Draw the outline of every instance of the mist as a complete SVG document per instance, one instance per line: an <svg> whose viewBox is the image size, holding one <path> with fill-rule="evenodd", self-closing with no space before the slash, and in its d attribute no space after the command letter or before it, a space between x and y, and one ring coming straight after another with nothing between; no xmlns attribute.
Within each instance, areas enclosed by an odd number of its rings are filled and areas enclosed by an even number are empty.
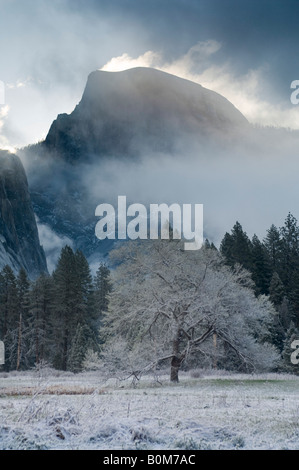
<svg viewBox="0 0 299 470"><path fill-rule="evenodd" d="M37 217L37 227L38 229L40 242L43 247L46 257L47 261L47 265L49 273L51 273L55 270L61 251L61 249L67 245L72 248L73 244L72 240L67 237L60 237L47 225L41 223Z"/></svg>
<svg viewBox="0 0 299 470"><path fill-rule="evenodd" d="M89 170L85 167L82 172L84 184L94 202L107 202L116 205L117 195L126 195L129 203L141 203L145 205L152 203L204 204L204 235L218 246L226 231L230 231L237 220L251 238L255 234L262 239L272 224L282 226L289 211L298 219L299 215L297 192L297 175L299 164L296 152L299 141L299 134L290 132L270 130L266 131L254 130L252 134L253 141L244 141L244 146L224 151L206 148L203 154L201 148L198 153L186 145L184 152L174 155L161 154L157 155L149 154L143 155L138 163L126 160L108 161Z"/></svg>
<svg viewBox="0 0 299 470"><path fill-rule="evenodd" d="M61 164L51 160L50 169L52 176L52 189L44 187L47 198L53 193L53 205L57 219L52 229L44 223L39 225L41 243L43 244L52 269L64 244L68 244L84 251L88 242L87 256L95 272L100 262L105 260L105 253L101 253L103 242L95 240L95 227L98 219L95 215L97 204L110 203L117 211L117 197L123 195L127 197L127 204L140 203L146 206L154 203L203 204L204 218L204 236L218 247L226 232L230 232L235 222L239 221L250 238L255 234L262 240L272 224L281 227L290 211L299 220L299 213L297 193L297 177L299 166L297 152L299 137L298 132L265 128L255 128L251 127L250 131L233 145L220 147L216 144L201 146L184 138L178 139L176 149L173 153L141 152L138 158L120 157L98 158L87 164L82 162L76 166ZM27 165L30 184L37 176L37 161L33 162L35 170L32 174L27 162L23 159ZM60 198L64 199L63 209L58 209ZM114 245L109 241L108 251ZM69 195L74 194L74 187L78 198ZM46 166L45 173L49 172L49 166Z"/></svg>

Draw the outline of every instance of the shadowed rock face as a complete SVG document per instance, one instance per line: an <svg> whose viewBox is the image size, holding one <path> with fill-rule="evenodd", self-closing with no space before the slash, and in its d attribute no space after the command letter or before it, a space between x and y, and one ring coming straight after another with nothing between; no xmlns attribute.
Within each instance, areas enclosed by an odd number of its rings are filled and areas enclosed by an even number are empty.
<svg viewBox="0 0 299 470"><path fill-rule="evenodd" d="M106 256L114 242L109 240L99 241L95 236L95 207L101 202L108 202L106 185L119 172L123 171L121 178L128 190L137 182L126 173L127 168L132 168L143 160L150 161L160 161L160 155L174 156L183 161L186 149L195 148L194 154L205 158L205 148L212 144L211 155L215 148L231 147L231 141L237 140L248 131L250 125L243 115L224 97L190 81L151 68L136 68L121 72L111 72L95 71L90 74L81 100L72 113L59 115L52 124L45 141L32 146L25 151L26 168L34 210L41 222L57 234L73 241L74 248L81 249L89 259L95 254ZM112 176L103 177L104 168L112 170ZM118 196L118 189L116 184L109 197ZM156 183L154 178L152 185L154 193Z"/></svg>
<svg viewBox="0 0 299 470"><path fill-rule="evenodd" d="M32 279L42 272L47 272L47 268L46 261L43 249L40 245L36 222L31 203L28 187L27 180L23 166L20 160L17 156L5 151L0 151L0 270L8 263L16 272L23 266Z"/></svg>
<svg viewBox="0 0 299 470"><path fill-rule="evenodd" d="M154 69L146 68L136 68L120 72L111 72L95 71L89 75L86 87L81 101L70 115L64 114L59 115L52 125L45 141L46 148L52 150L65 161L73 163L77 161L86 161L94 156L105 155L135 155L146 150L166 152L173 151L179 139L191 138L199 141L210 137L214 138L216 133L220 138L234 131L248 126L247 120L230 102L220 95L204 88L200 85Z"/></svg>

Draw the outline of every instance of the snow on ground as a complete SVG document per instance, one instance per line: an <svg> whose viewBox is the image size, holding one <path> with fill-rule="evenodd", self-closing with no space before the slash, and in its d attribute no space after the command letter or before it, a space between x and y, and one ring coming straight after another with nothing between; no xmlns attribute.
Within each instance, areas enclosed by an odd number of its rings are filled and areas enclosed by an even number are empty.
<svg viewBox="0 0 299 470"><path fill-rule="evenodd" d="M239 375L204 372L200 374L182 373L180 384L172 385L164 375L158 382L148 377L141 380L135 388L130 382L113 380L105 381L96 373L71 374L48 370L43 372L0 373L0 450L49 449L112 449L182 450L219 449L299 449L299 377L275 374L261 375Z"/></svg>

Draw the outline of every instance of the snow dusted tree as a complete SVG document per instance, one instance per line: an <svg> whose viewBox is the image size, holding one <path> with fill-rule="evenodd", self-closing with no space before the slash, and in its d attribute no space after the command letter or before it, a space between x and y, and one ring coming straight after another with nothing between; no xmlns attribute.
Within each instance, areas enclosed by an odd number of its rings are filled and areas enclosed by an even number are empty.
<svg viewBox="0 0 299 470"><path fill-rule="evenodd" d="M297 360L295 364L292 361L292 355L296 348L293 347L294 343L293 342L299 340L299 331L296 327L292 321L287 331L286 337L284 342L284 346L282 354L283 361L282 366L282 370L290 373L299 374Z"/></svg>
<svg viewBox="0 0 299 470"><path fill-rule="evenodd" d="M94 280L94 302L95 312L97 316L97 321L99 336L99 345L103 342L102 328L102 324L104 312L107 312L109 303L109 296L112 290L111 274L110 270L107 265L102 263L99 267L96 273Z"/></svg>
<svg viewBox="0 0 299 470"><path fill-rule="evenodd" d="M184 251L180 240L158 241L128 242L110 254L117 267L114 273L113 293L108 311L105 317L106 344L102 354L107 368L116 370L121 367L128 372L137 375L168 361L170 365L170 380L177 383L180 369L188 357L199 352L201 345L214 335L217 335L217 340L234 352L240 361L250 370L270 368L278 357L274 347L267 343L267 332L273 320L274 311L272 305L264 295L258 298L254 295L252 281L247 271L237 266L232 269L224 264L222 257L216 250L206 248L196 251Z"/></svg>
<svg viewBox="0 0 299 470"><path fill-rule="evenodd" d="M110 280L111 275L110 270L106 265L107 264L102 263L97 270L94 282L95 286L95 299L96 309L100 318L102 316L103 312L107 311L109 302L109 295L112 289L111 278Z"/></svg>

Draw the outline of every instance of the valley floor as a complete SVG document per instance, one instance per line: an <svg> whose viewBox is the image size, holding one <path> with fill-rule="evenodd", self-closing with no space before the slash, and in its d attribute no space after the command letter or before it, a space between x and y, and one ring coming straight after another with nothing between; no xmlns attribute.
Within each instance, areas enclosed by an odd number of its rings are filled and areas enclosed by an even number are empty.
<svg viewBox="0 0 299 470"><path fill-rule="evenodd" d="M135 388L128 382L102 380L96 372L79 374L61 373L49 370L41 372L0 373L0 450L78 449L133 450L138 449L157 450L256 449L299 449L299 377L275 374L259 375L240 375L203 371L199 374L182 373L180 384L172 385L165 375L155 382L150 377L142 379Z"/></svg>

